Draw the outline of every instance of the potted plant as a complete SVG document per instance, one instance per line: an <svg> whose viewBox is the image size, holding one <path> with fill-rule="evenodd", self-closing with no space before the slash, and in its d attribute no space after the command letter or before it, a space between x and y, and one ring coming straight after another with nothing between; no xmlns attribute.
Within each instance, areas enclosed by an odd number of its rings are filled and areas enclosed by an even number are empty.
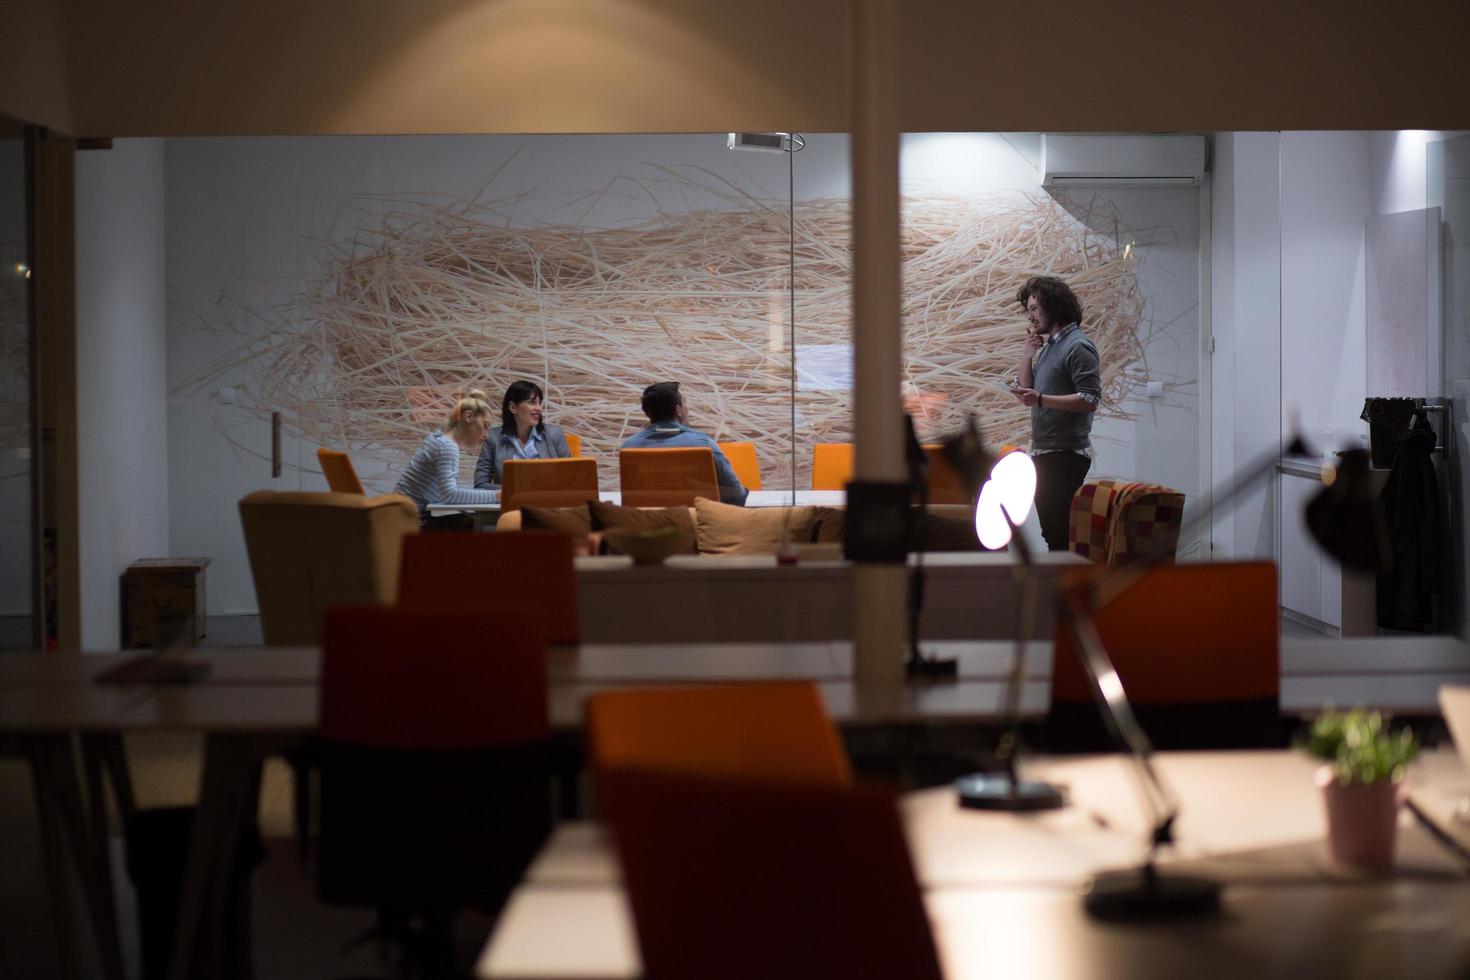
<svg viewBox="0 0 1470 980"><path fill-rule="evenodd" d="M1407 728L1394 732L1387 731L1382 715L1360 709L1340 713L1330 709L1314 721L1304 748L1325 763L1317 772L1316 781L1323 792L1327 818L1329 850L1335 860L1348 865L1379 870L1390 868L1393 864L1398 808L1402 800L1404 772L1420 748L1417 737Z"/></svg>

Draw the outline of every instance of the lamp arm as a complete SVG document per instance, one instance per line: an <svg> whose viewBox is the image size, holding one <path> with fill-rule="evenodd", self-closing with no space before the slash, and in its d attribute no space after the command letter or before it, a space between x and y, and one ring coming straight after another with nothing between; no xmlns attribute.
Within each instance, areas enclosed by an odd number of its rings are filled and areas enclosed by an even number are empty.
<svg viewBox="0 0 1470 980"><path fill-rule="evenodd" d="M1138 721L1126 697L1120 680L1088 610L1076 606L1064 597L1062 607L1063 619L1080 653L1079 657L1112 738L1126 747L1133 765L1140 796L1153 820L1151 850L1172 840L1172 825L1180 809L1177 798L1152 763L1153 746Z"/></svg>

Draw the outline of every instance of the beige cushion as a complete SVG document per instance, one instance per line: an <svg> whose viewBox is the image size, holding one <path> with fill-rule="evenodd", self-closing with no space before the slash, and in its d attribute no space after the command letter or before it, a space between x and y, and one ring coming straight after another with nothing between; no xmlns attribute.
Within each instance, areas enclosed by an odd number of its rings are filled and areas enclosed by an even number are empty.
<svg viewBox="0 0 1470 980"><path fill-rule="evenodd" d="M749 508L721 503L704 498L695 498L696 537L700 554L771 554L777 551L784 540L794 544L808 541L812 527L813 516L811 507Z"/></svg>
<svg viewBox="0 0 1470 980"><path fill-rule="evenodd" d="M590 515L592 531L601 531L625 528L637 530L650 530L674 525L680 531L685 543L675 550L674 554L694 554L696 537L694 520L688 507L648 508L625 507L601 501L594 501L587 504Z"/></svg>

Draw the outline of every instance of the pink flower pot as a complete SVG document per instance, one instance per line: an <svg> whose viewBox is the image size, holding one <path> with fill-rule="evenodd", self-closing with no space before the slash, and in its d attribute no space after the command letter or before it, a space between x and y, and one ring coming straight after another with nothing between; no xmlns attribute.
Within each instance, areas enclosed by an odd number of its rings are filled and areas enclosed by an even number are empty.
<svg viewBox="0 0 1470 980"><path fill-rule="evenodd" d="M1341 785L1329 764L1317 770L1316 781L1323 792L1327 820L1329 852L1336 861L1349 866L1374 870L1389 870L1393 867L1398 811L1403 795L1403 782Z"/></svg>

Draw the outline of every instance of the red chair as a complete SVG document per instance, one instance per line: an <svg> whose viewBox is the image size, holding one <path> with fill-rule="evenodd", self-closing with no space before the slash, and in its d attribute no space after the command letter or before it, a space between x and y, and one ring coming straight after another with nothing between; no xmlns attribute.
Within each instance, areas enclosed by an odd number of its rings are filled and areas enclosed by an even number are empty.
<svg viewBox="0 0 1470 980"><path fill-rule="evenodd" d="M627 769L612 775L618 790L603 814L611 825L631 906L646 979L734 980L833 977L874 977L939 980L940 968L906 840L893 799L887 793L827 785L714 778Z"/></svg>
<svg viewBox="0 0 1470 980"><path fill-rule="evenodd" d="M374 607L336 607L327 612L323 637L318 758L322 773L317 888L326 902L374 907L388 937L413 917L426 924L422 969L431 976L453 963L452 916L461 907L497 912L546 838L550 829L547 698L544 631L538 617L510 607L470 611L427 611Z"/></svg>
<svg viewBox="0 0 1470 980"><path fill-rule="evenodd" d="M1270 562L1157 565L1094 615L1095 625L1129 700L1149 736L1160 748L1218 748L1281 745L1278 595L1276 566ZM1048 748L1091 750L1110 746L1069 630L1059 620L1056 635L1049 728L1059 729ZM1058 585L1064 591L1110 575L1099 567L1065 569Z"/></svg>
<svg viewBox="0 0 1470 980"><path fill-rule="evenodd" d="M577 644L580 638L575 569L573 562L574 540L569 536L553 532L526 531L517 533L425 534L405 538L399 584L398 605L408 609L448 610L477 609L490 605L532 611L542 619L549 644Z"/></svg>

